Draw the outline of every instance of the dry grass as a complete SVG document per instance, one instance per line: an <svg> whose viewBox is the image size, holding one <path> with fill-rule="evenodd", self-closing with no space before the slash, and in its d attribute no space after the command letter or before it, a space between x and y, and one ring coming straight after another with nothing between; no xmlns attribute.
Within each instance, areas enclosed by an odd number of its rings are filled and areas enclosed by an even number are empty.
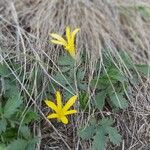
<svg viewBox="0 0 150 150"><path fill-rule="evenodd" d="M67 126L54 126L45 118L43 113L45 110L41 106L41 102L37 101L41 93L45 94L44 90L47 85L48 80L52 79L51 75L48 72L49 66L54 67L59 54L64 51L60 48L48 43L49 37L48 33L57 32L63 35L66 25L71 25L72 28L79 27L82 29L78 35L77 41L78 53L87 52L88 66L86 66L90 69L89 76L89 82L91 79L95 70L94 66L98 58L101 58L101 49L107 49L109 57L117 57L119 65L123 65L128 70L120 57L118 50L121 50L129 53L135 63L149 63L150 51L150 16L143 16L139 10L139 7L143 6L150 9L149 1L132 1L126 0L126 3L121 1L89 0L90 1L78 0L30 0L16 0L10 1L0 0L0 61L7 60L14 60L17 62L21 63L25 70L24 75L34 68L39 67L43 70L44 74L40 94L37 92L37 82L33 87L30 101L32 101L35 106L35 108L39 110L43 117L40 123L35 125L35 129L39 136L41 136L41 140L38 144L37 149L82 149L84 150L89 148L90 143L80 141L76 134L77 126L88 123L88 120L92 114L87 117L82 113L78 115L76 124L72 123ZM150 149L150 106L149 83L149 78L142 80L142 85L130 89L130 107L126 111L116 115L117 122L124 140L120 148L109 146L108 149L137 150L146 150ZM27 85L20 83L23 90L27 93Z"/></svg>

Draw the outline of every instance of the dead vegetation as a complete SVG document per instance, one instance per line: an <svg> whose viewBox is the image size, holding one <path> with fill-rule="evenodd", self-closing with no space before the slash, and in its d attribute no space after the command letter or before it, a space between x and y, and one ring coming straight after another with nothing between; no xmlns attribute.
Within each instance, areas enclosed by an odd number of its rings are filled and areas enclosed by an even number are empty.
<svg viewBox="0 0 150 150"><path fill-rule="evenodd" d="M48 74L48 68L43 65L43 63L47 64L53 67L57 59L59 54L64 51L59 47L49 44L49 33L54 32L64 34L64 30L67 25L71 25L72 28L76 27L80 27L82 31L78 35L77 41L78 53L87 52L88 66L90 69L89 77L92 77L95 68L94 68L97 58L101 58L101 49L108 49L108 55L118 58L118 64L125 65L121 60L118 50L124 51L129 53L135 63L149 63L150 51L150 6L148 0L144 2L142 1L125 2L119 1L91 0L87 1L81 0L34 0L21 0L23 1L16 0L10 1L4 0L0 0L0 61L2 62L4 59L15 60L21 63L28 73L28 68L34 68L40 61L40 65L44 72L46 77L43 77L43 85L40 86L43 88L47 85L46 80L51 78ZM143 84L131 89L130 107L124 112L123 112L116 117L117 122L124 139L120 149L127 150L125 149L136 150L146 150L150 149L150 106L149 83L149 78L145 79L141 79ZM76 124L71 124L67 126L57 126L57 128L46 122L49 120L42 119L41 123L35 125L38 136L42 137L37 149L82 149L84 150L89 148L90 143L85 142L81 142L75 133L79 125L84 124L88 121L81 112L78 116ZM35 101L38 96L36 85L33 89L34 97L34 103L37 103L39 107L42 111L41 103ZM109 146L108 149L118 149L115 147Z"/></svg>

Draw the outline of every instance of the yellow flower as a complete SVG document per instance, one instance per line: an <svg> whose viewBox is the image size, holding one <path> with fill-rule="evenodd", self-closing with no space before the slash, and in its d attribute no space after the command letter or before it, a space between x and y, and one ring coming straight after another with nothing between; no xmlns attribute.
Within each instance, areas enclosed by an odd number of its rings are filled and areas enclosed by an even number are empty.
<svg viewBox="0 0 150 150"><path fill-rule="evenodd" d="M56 99L57 105L51 101L49 100L45 100L46 105L55 111L55 113L50 114L46 117L49 119L57 118L57 119L65 124L69 123L68 122L68 118L65 116L68 115L73 114L78 112L75 110L69 110L69 109L75 102L77 98L77 95L72 96L63 107L62 102L62 100L61 95L59 91L57 91L56 94Z"/></svg>
<svg viewBox="0 0 150 150"><path fill-rule="evenodd" d="M53 33L51 35L54 39L51 40L51 42L56 44L63 45L67 52L68 52L74 59L76 54L75 41L75 36L79 30L79 28L76 28L71 34L70 28L68 25L66 28L66 41L64 38L57 34Z"/></svg>

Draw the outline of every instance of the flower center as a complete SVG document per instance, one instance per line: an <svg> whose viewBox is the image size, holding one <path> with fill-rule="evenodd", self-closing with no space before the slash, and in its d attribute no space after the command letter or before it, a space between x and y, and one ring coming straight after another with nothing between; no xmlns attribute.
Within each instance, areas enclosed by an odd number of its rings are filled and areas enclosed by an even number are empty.
<svg viewBox="0 0 150 150"><path fill-rule="evenodd" d="M58 112L59 119L60 117L61 119L64 115L64 113L62 109L61 108Z"/></svg>

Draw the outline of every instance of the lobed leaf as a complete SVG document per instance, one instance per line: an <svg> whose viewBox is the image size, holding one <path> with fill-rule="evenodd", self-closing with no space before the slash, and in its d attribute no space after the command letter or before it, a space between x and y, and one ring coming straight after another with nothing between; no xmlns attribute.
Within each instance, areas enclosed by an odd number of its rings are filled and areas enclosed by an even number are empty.
<svg viewBox="0 0 150 150"><path fill-rule="evenodd" d="M7 150L26 150L27 142L27 141L22 139L18 139L13 141L8 145Z"/></svg>
<svg viewBox="0 0 150 150"><path fill-rule="evenodd" d="M127 108L128 106L128 102L127 101L123 96L123 94L119 93L115 93L117 94L113 93L115 94L110 95L110 99L113 105L118 108L123 109Z"/></svg>
<svg viewBox="0 0 150 150"><path fill-rule="evenodd" d="M104 90L96 94L95 98L96 102L96 107L101 110L102 110L105 104L105 100L107 92L108 91Z"/></svg>
<svg viewBox="0 0 150 150"><path fill-rule="evenodd" d="M7 122L4 118L0 120L0 135L1 133L6 131L7 123Z"/></svg>
<svg viewBox="0 0 150 150"><path fill-rule="evenodd" d="M31 137L30 128L29 130L28 126L24 125L20 127L19 133L26 139L32 138Z"/></svg>
<svg viewBox="0 0 150 150"><path fill-rule="evenodd" d="M118 144L116 145L120 144L121 140L122 142L121 135L118 133L117 128L113 127L106 127L106 130L109 136L110 141L114 144Z"/></svg>
<svg viewBox="0 0 150 150"><path fill-rule="evenodd" d="M38 137L35 137L29 140L28 141L26 148L26 150L35 150L36 148L35 149L36 144L39 140Z"/></svg>
<svg viewBox="0 0 150 150"><path fill-rule="evenodd" d="M90 125L88 126L84 129L79 131L79 136L83 139L88 139L92 138L95 133L95 125Z"/></svg>
<svg viewBox="0 0 150 150"><path fill-rule="evenodd" d="M96 136L95 134L92 145L92 150L106 150L105 145L106 139L106 135L105 137L106 133L103 127L99 127L96 132Z"/></svg>
<svg viewBox="0 0 150 150"><path fill-rule="evenodd" d="M113 80L119 81L122 82L126 81L126 79L121 73L119 69L113 66L109 68L107 73L110 79Z"/></svg>
<svg viewBox="0 0 150 150"><path fill-rule="evenodd" d="M112 118L102 118L99 122L101 126L107 127L105 126L111 126L114 122Z"/></svg>
<svg viewBox="0 0 150 150"><path fill-rule="evenodd" d="M150 76L150 65L144 64L142 65L135 65L135 66L138 71L146 76Z"/></svg>
<svg viewBox="0 0 150 150"><path fill-rule="evenodd" d="M18 107L22 104L22 100L20 96L20 94L16 93L16 95L8 99L4 107L4 117L9 118L16 112Z"/></svg>
<svg viewBox="0 0 150 150"><path fill-rule="evenodd" d="M33 121L34 121L38 120L39 116L38 116L37 112L36 112L29 110L25 115L23 122L23 123L28 124L32 122Z"/></svg>

